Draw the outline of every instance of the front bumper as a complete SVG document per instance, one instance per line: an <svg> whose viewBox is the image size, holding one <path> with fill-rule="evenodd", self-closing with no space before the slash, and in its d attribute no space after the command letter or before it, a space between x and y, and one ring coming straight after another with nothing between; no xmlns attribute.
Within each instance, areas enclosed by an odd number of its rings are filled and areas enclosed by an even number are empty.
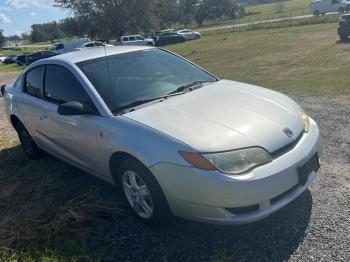
<svg viewBox="0 0 350 262"><path fill-rule="evenodd" d="M151 167L151 171L155 176L162 188L171 209L174 215L188 219L210 223L228 225L249 223L260 220L270 215L288 204L304 192L312 184L317 174L312 170L305 185L300 184L297 169L306 162L316 153L321 154L320 149L320 134L316 123L312 119L309 132L305 133L293 149L275 159L271 162L255 169L249 173L239 176L230 176L217 172L200 170L192 167L182 166L169 163L160 163ZM232 210L236 210L241 208L247 212L232 213ZM257 207L253 210L249 207Z"/></svg>

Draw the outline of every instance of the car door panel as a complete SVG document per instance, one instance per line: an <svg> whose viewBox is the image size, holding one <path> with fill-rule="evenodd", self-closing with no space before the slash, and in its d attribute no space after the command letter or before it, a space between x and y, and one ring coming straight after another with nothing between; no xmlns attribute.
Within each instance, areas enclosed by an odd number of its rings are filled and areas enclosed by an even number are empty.
<svg viewBox="0 0 350 262"><path fill-rule="evenodd" d="M46 103L42 110L42 114L47 116L42 118L43 133L41 134L50 152L54 152L60 156L73 162L83 167L92 171L97 172L100 170L98 149L96 139L95 123L98 122L98 116L87 115L75 116L65 116L57 114L58 106L49 102Z"/></svg>
<svg viewBox="0 0 350 262"><path fill-rule="evenodd" d="M42 108L43 122L42 135L45 139L50 151L86 169L94 171L96 174L100 170L98 148L96 140L95 123L99 121L99 116L93 114L89 115L65 116L58 114L58 106L63 103L73 101L77 101L84 104L92 101L80 83L69 70L60 66L55 66L51 65L47 66L44 87L44 94L45 104Z"/></svg>

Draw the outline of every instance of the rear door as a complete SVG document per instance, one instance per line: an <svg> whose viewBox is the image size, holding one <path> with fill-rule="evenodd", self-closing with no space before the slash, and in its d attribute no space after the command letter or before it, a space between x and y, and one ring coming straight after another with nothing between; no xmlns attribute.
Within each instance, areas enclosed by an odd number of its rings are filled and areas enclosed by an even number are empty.
<svg viewBox="0 0 350 262"><path fill-rule="evenodd" d="M49 151L74 163L89 171L96 173L101 169L99 159L96 137L95 128L101 118L91 99L79 81L69 70L62 66L54 65L47 65L45 75L43 91L44 106L43 111L42 135L45 139L45 144ZM60 115L57 113L59 105L73 101L78 101L91 108L94 113L89 115L67 116Z"/></svg>

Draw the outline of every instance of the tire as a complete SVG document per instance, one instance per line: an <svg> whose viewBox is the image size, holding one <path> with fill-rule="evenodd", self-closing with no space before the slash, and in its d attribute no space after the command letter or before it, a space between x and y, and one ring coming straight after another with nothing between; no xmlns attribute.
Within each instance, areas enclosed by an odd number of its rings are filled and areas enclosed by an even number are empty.
<svg viewBox="0 0 350 262"><path fill-rule="evenodd" d="M21 143L21 145L23 149L29 158L34 159L38 159L42 157L43 155L43 151L39 149L39 148L34 141L27 130L22 123L18 122L17 121L15 128L18 134L19 139Z"/></svg>
<svg viewBox="0 0 350 262"><path fill-rule="evenodd" d="M139 162L137 160L130 158L123 162L118 169L118 183L128 205L139 220L143 223L149 226L156 227L165 224L171 217L171 213L164 195L158 183L149 170Z"/></svg>
<svg viewBox="0 0 350 262"><path fill-rule="evenodd" d="M348 36L344 35L339 34L341 35L339 35L341 41L346 41Z"/></svg>
<svg viewBox="0 0 350 262"><path fill-rule="evenodd" d="M342 7L338 9L338 13L342 14L343 13L345 12L345 8Z"/></svg>
<svg viewBox="0 0 350 262"><path fill-rule="evenodd" d="M313 13L314 16L319 16L320 14L321 13L317 10L316 9Z"/></svg>

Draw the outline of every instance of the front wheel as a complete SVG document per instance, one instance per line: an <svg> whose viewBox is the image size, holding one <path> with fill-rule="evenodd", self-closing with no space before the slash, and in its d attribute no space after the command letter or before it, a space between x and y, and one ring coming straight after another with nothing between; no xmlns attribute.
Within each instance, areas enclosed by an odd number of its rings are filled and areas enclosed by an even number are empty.
<svg viewBox="0 0 350 262"><path fill-rule="evenodd" d="M149 170L136 160L130 159L122 164L119 169L120 183L128 204L137 218L141 220L144 223L150 226L157 226L167 221L171 213L164 195L158 183Z"/></svg>
<svg viewBox="0 0 350 262"><path fill-rule="evenodd" d="M37 159L41 157L43 154L43 153L36 144L34 140L32 138L27 130L22 123L18 122L16 125L16 130L23 149L29 158L33 159Z"/></svg>

